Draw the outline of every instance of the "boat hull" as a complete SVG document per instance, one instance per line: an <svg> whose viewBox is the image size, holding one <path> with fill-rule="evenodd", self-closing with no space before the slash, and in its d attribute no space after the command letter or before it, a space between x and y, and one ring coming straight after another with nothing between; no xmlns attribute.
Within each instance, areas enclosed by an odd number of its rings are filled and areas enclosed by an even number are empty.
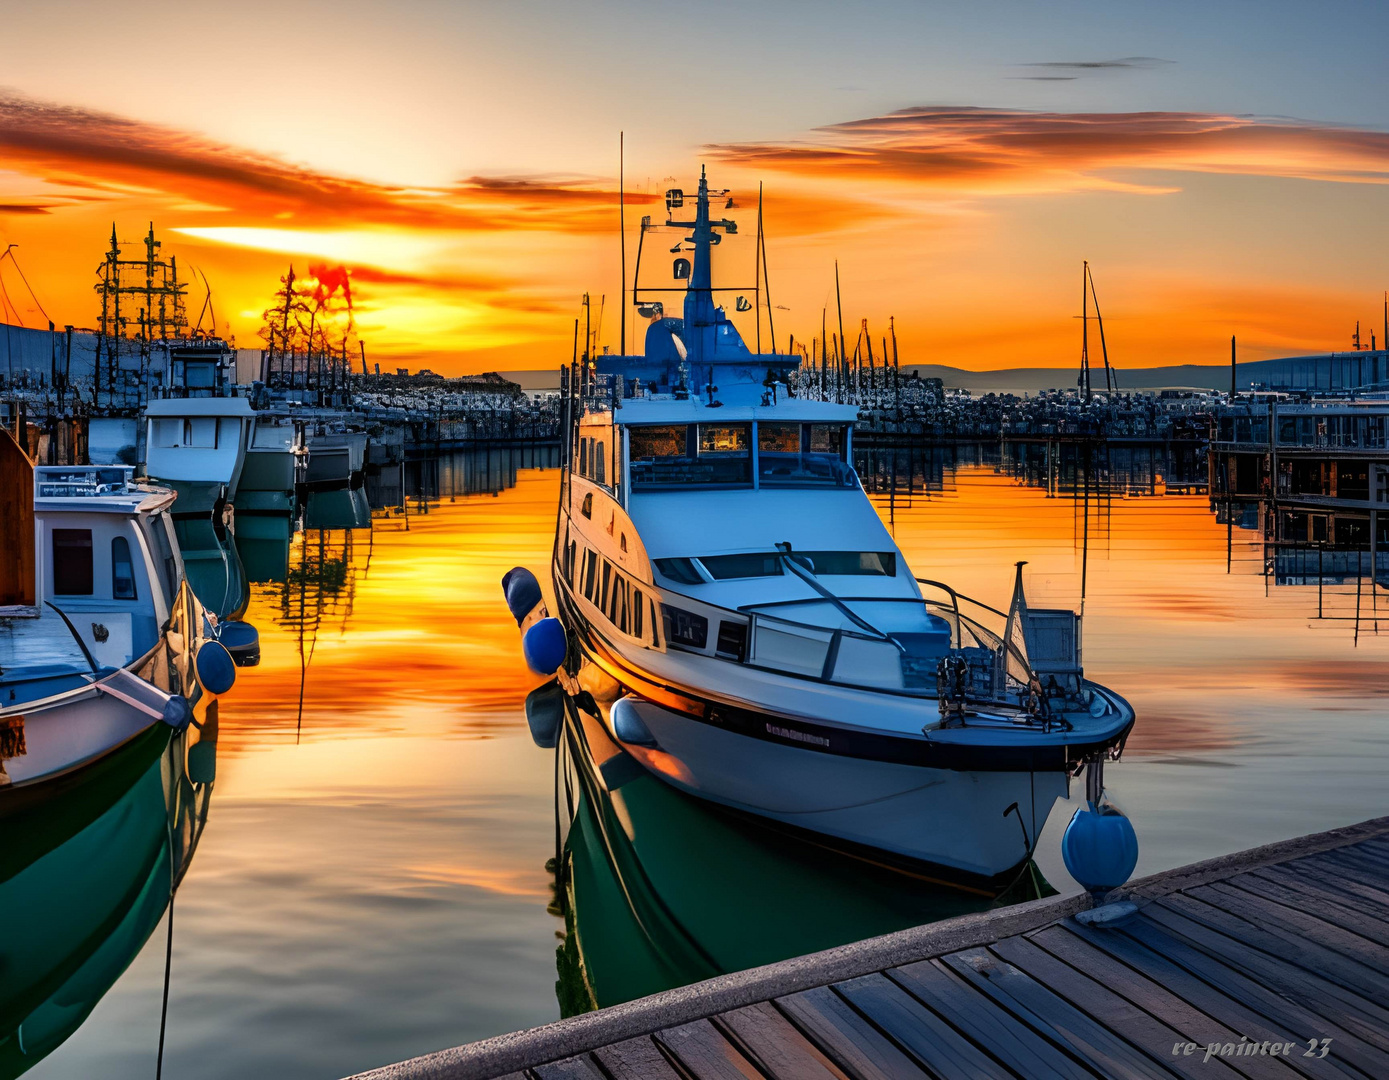
<svg viewBox="0 0 1389 1080"><path fill-rule="evenodd" d="M948 880L990 891L1007 885L1030 858L1055 801L1068 793L1066 773L959 771L837 755L754 738L711 725L631 695L614 707L633 710L651 736L655 746L624 744L626 749L653 774L686 793L787 826L835 839L854 849L867 849L926 866ZM620 740L609 709L610 731Z"/></svg>

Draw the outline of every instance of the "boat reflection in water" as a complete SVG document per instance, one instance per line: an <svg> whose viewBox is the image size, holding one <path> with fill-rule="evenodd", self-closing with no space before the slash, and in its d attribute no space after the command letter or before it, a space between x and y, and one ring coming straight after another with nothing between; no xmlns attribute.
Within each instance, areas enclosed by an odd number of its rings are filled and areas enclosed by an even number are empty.
<svg viewBox="0 0 1389 1080"><path fill-rule="evenodd" d="M830 850L803 834L790 835L770 823L687 796L652 775L612 739L596 712L609 704L600 686L570 697L552 682L534 692L526 704L533 732L541 746L558 744L556 761L557 865L556 903L565 920L564 942L557 951L557 994L563 1016L573 1015L716 976L949 917L1055 893L1030 862L1009 889L995 900Z"/></svg>
<svg viewBox="0 0 1389 1080"><path fill-rule="evenodd" d="M6 1080L29 1070L73 1034L143 948L164 915L190 863L206 821L215 773L217 704L208 703L200 729L192 725L179 734L160 723L96 763L31 791L12 791L0 822L0 906L8 929L0 938L0 1074Z"/></svg>

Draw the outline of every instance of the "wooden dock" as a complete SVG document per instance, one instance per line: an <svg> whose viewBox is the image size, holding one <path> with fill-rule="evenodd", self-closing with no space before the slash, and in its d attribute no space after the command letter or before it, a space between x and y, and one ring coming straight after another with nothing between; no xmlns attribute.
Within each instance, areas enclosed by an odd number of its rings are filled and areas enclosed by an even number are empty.
<svg viewBox="0 0 1389 1080"><path fill-rule="evenodd" d="M1109 928L1085 927L1073 917L1091 905L1086 897L1055 897L946 921L719 978L540 1027L421 1057L361 1075L372 1080L872 1080L883 1078L1201 1077L1389 1077L1389 817L1264 847L1141 879L1109 898L1134 901L1138 913Z"/></svg>

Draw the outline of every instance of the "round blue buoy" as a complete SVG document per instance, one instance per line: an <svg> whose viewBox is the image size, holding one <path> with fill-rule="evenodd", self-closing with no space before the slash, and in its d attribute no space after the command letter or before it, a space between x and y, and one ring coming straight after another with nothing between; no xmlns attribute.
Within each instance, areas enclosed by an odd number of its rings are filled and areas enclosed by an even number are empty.
<svg viewBox="0 0 1389 1080"><path fill-rule="evenodd" d="M196 743L187 750L187 777L193 784L212 784L215 780L217 742L204 739Z"/></svg>
<svg viewBox="0 0 1389 1080"><path fill-rule="evenodd" d="M220 695L230 690L234 684L236 676L235 664L229 651L217 640L205 640L198 649L195 659L195 666L199 681L205 690L214 695Z"/></svg>
<svg viewBox="0 0 1389 1080"><path fill-rule="evenodd" d="M567 651L567 642L563 626L557 618L547 617L528 628L522 639L523 654L528 667L537 674L549 676L554 674L563 665Z"/></svg>
<svg viewBox="0 0 1389 1080"><path fill-rule="evenodd" d="M1100 894L1115 889L1128 880L1137 863L1138 845L1135 832L1129 819L1112 806L1103 804L1094 810L1088 805L1077 810L1066 829L1061 844L1064 863L1071 876L1090 893Z"/></svg>
<svg viewBox="0 0 1389 1080"><path fill-rule="evenodd" d="M239 620L227 620L218 625L217 640L228 650L237 666L256 666L260 660L260 649L258 632L253 625Z"/></svg>
<svg viewBox="0 0 1389 1080"><path fill-rule="evenodd" d="M556 746L564 714L564 691L555 681L533 689L525 700L525 709L529 728L534 742L542 749L552 749Z"/></svg>
<svg viewBox="0 0 1389 1080"><path fill-rule="evenodd" d="M504 575L502 583L508 608L519 626L530 612L542 599L542 592L538 581L531 571L523 567L515 567Z"/></svg>
<svg viewBox="0 0 1389 1080"><path fill-rule="evenodd" d="M180 695L174 694L168 699L163 708L162 722L177 731L182 731L187 728L193 716L191 707L187 699Z"/></svg>

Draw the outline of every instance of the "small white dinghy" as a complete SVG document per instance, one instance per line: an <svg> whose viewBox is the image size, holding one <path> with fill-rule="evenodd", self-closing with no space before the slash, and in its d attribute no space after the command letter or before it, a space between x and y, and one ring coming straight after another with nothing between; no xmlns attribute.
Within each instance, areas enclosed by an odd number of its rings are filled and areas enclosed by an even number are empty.
<svg viewBox="0 0 1389 1080"><path fill-rule="evenodd" d="M0 469L5 477L0 504L18 554L0 580L0 789L40 783L84 767L160 722L181 730L193 719L192 705L205 693L225 693L235 679L231 658L214 636L214 626L187 585L168 509L176 497L168 490L135 484L129 466L31 466L12 439L0 437Z"/></svg>

